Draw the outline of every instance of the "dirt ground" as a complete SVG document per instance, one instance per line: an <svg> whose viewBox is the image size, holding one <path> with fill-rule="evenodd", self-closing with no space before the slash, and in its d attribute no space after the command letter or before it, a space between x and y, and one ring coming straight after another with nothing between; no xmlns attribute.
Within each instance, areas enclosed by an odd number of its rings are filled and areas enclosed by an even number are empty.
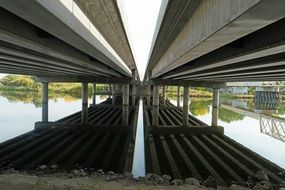
<svg viewBox="0 0 285 190"><path fill-rule="evenodd" d="M41 176L37 176L25 174L2 174L0 177L0 190L153 190L151 189L160 190L176 189L179 190L205 190L205 187L189 186L185 186L153 185L140 184L137 182L133 182L124 180L107 182L104 177L100 177L96 176L70 178L67 176L61 175Z"/></svg>

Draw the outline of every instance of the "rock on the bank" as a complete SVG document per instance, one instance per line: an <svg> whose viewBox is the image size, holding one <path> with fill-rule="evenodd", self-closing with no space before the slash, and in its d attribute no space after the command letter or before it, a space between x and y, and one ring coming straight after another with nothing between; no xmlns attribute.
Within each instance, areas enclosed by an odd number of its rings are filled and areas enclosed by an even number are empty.
<svg viewBox="0 0 285 190"><path fill-rule="evenodd" d="M200 186L200 182L195 178L186 178L184 182L185 184L189 185Z"/></svg>

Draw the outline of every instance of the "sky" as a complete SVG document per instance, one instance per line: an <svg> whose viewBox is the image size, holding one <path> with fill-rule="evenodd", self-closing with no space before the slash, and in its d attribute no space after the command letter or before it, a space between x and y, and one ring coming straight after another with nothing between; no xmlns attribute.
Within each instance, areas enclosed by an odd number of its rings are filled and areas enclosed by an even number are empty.
<svg viewBox="0 0 285 190"><path fill-rule="evenodd" d="M122 18L132 51L138 70L141 79L143 79L146 68L150 49L157 21L157 19L162 1L166 0L117 0L118 4L121 14Z"/></svg>

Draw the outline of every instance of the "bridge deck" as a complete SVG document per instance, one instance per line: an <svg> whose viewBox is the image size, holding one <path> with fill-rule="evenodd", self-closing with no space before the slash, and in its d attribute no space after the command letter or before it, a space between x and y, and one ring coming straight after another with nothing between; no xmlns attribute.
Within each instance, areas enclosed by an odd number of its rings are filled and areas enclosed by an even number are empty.
<svg viewBox="0 0 285 190"><path fill-rule="evenodd" d="M150 109L145 104L144 109L146 117L144 117L145 125L145 131L146 171L148 172L155 173L160 175L164 174L168 174L176 178L181 178L194 177L201 180L205 180L210 175L219 181L220 184L231 184L235 182L243 185L247 181L248 177L253 175L259 170L263 170L268 174L272 181L281 183L282 179L277 175L283 169L241 145L223 134L221 129L207 126L202 122L196 119L192 116L189 117L189 121L190 127L179 127L178 125L181 121L182 112L176 107L168 103L159 110L160 125L157 127L152 126L150 120L151 114Z"/></svg>

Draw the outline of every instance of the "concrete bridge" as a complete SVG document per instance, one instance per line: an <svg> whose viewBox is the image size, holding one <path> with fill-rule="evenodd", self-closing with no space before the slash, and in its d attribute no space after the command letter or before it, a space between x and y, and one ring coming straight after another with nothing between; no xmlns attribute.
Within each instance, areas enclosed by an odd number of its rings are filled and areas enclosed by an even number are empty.
<svg viewBox="0 0 285 190"><path fill-rule="evenodd" d="M193 175L199 179L204 179L210 174L223 184L235 181L241 184L258 170L264 170L275 183L282 183L282 179L277 175L282 169L244 148L232 140L224 136L222 128L218 126L217 118L219 105L219 89L226 86L226 82L245 81L275 81L284 79L285 37L285 9L283 0L215 0L211 1L193 0L163 1L160 11L147 68L142 82L139 78L138 73L116 0L77 0L59 1L33 0L29 1L17 0L0 0L0 72L7 73L33 75L37 81L42 83L42 121L35 123L36 130L7 142L1 145L1 160L4 166L9 159L15 167L30 167L47 161L46 157L50 156L68 146L63 152L51 162L59 164L81 145L85 148L62 167L71 168L77 163L98 168L111 169L115 154L120 152L120 162L123 166L117 167L118 171L129 171L134 144L130 143L136 127L135 122L139 96L144 100L144 113L145 144L147 148L147 171L162 174L168 171L175 179ZM48 116L48 86L49 82L82 82L82 111L55 122L50 122ZM189 115L189 87L205 87L213 89L213 114L211 126L207 126ZM95 86L99 83L111 85L112 98L98 107L94 101L93 106L88 108L88 82ZM165 100L165 86L177 86L179 100L180 96L180 88L183 88L183 107L175 107ZM44 153L44 149L51 146L67 134L72 135L59 145ZM38 146L42 146L20 160L21 154ZM89 130L100 131L98 136L90 138ZM109 146L107 142L118 145L119 141L126 146ZM80 155L89 155L88 160L80 160ZM106 155L98 155L102 149L108 150ZM55 140L44 142L55 134ZM90 150L94 142L98 147L94 150ZM67 129L64 134L57 131ZM71 139L78 139L70 145ZM234 169L237 167L242 168L239 172ZM213 146L218 153L212 151ZM160 95L158 88L162 88Z"/></svg>

